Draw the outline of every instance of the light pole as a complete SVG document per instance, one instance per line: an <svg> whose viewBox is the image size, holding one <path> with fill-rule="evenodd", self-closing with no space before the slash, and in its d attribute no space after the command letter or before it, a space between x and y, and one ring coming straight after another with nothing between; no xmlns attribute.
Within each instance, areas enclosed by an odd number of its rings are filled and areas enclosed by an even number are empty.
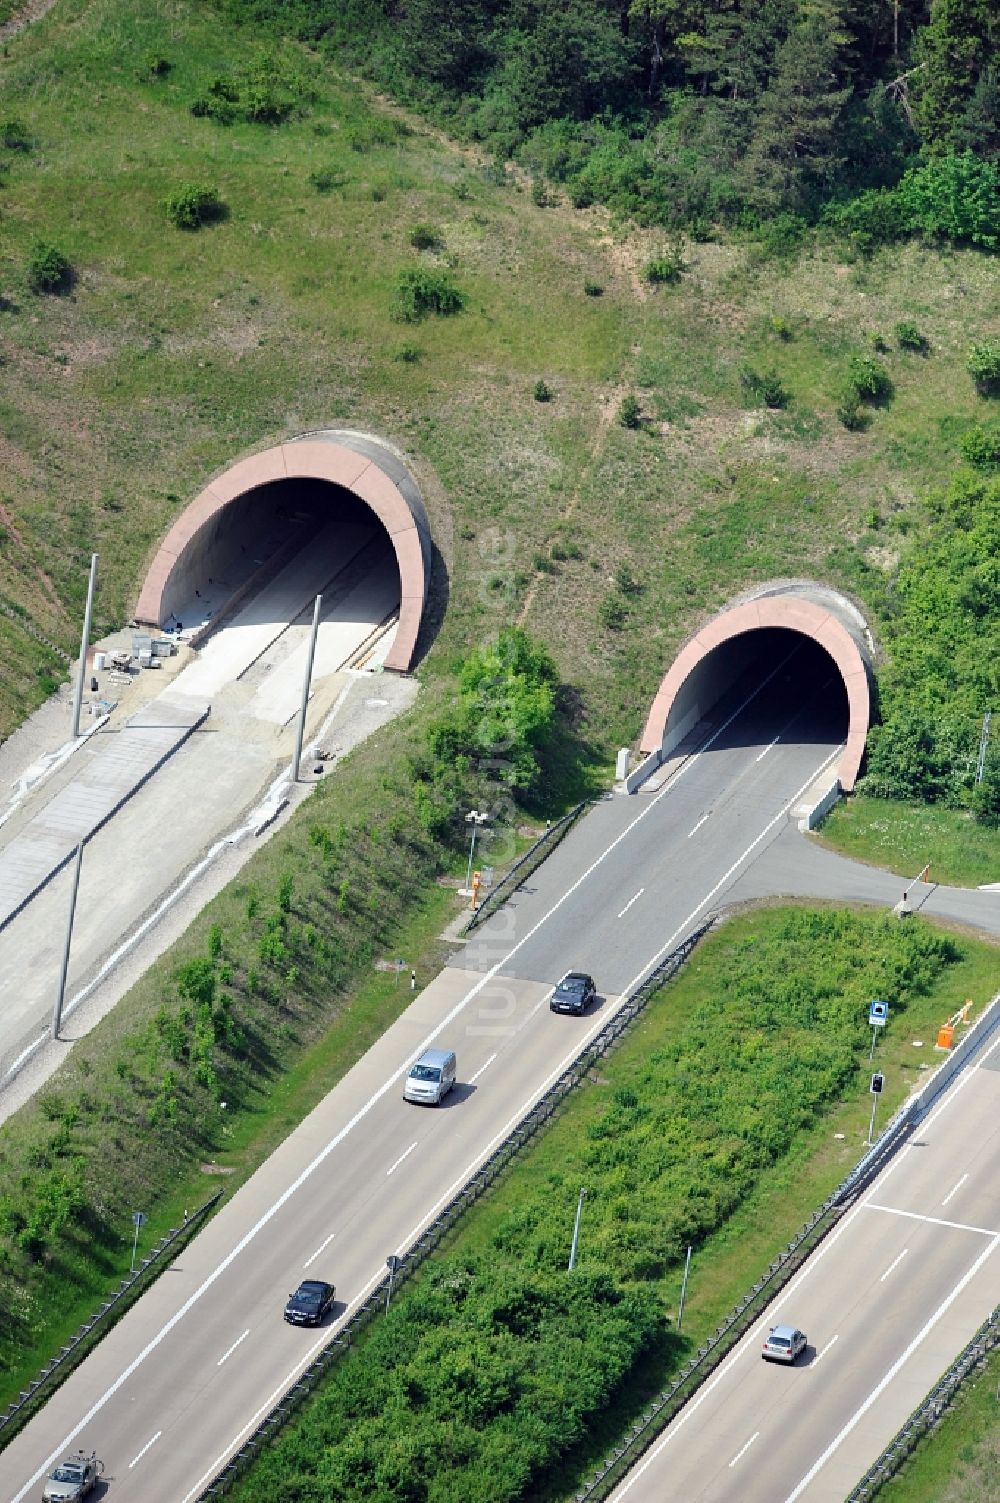
<svg viewBox="0 0 1000 1503"><path fill-rule="evenodd" d="M682 1321L692 1253L692 1247L689 1245L687 1249L687 1253L679 1304L676 1326L678 1334L680 1333Z"/></svg>
<svg viewBox="0 0 1000 1503"><path fill-rule="evenodd" d="M72 736L75 740L80 734L80 719L92 618L98 556L92 553L81 645L81 653L73 704L72 723Z"/></svg>
<svg viewBox="0 0 1000 1503"><path fill-rule="evenodd" d="M587 1193L586 1188L580 1188L570 1255L568 1266L568 1271L573 1271L577 1253L583 1203Z"/></svg>
<svg viewBox="0 0 1000 1503"><path fill-rule="evenodd" d="M472 892L471 885L471 878L476 840L479 827L488 821L489 815L487 811L479 811L472 809L465 817L466 821L471 827L471 837L470 852L467 867L467 873L465 885L460 894L464 896L470 896Z"/></svg>

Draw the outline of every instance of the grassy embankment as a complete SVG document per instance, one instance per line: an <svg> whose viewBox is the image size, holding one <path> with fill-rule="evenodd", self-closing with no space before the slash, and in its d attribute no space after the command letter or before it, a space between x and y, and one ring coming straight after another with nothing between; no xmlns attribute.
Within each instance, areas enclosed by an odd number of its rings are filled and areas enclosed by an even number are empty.
<svg viewBox="0 0 1000 1503"><path fill-rule="evenodd" d="M922 1443L897 1476L890 1481L879 1496L886 1503L983 1503L996 1497L1000 1488L1000 1426L997 1413L1000 1402L1000 1352L994 1352L983 1369L968 1377L952 1407L932 1434Z"/></svg>
<svg viewBox="0 0 1000 1503"><path fill-rule="evenodd" d="M933 1060L928 1042L941 1015L965 994L983 1002L992 990L997 952L988 946L867 914L793 908L738 918L704 943L680 978L660 994L628 1037L490 1196L466 1216L447 1249L398 1298L387 1319L341 1362L303 1418L273 1447L237 1495L248 1502L272 1496L277 1482L293 1496L345 1500L396 1497L405 1477L412 1498L487 1500L562 1498L614 1439L628 1419L714 1326L860 1155L869 1122L867 998L892 996L894 1021L878 1055L888 1081L887 1112L898 1105ZM608 1350L601 1362L568 1302L565 1264L579 1186L587 1188L577 1273L600 1311L616 1317ZM685 1245L696 1246L682 1339L672 1332Z"/></svg>
<svg viewBox="0 0 1000 1503"><path fill-rule="evenodd" d="M913 878L929 863L931 880L950 885L972 886L1000 881L1000 839L996 830L976 823L966 812L937 806L868 798L858 794L835 808L821 826L819 839L847 855L897 872L903 877Z"/></svg>

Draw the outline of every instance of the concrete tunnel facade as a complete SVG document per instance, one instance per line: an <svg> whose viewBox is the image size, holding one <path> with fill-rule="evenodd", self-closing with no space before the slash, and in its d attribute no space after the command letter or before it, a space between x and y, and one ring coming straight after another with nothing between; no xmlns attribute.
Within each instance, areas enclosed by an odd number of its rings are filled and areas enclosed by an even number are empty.
<svg viewBox="0 0 1000 1503"><path fill-rule="evenodd" d="M430 527L420 491L402 456L379 438L348 430L313 431L238 461L210 482L179 516L158 549L143 584L135 612L137 621L162 629L184 600L190 597L200 576L208 570L208 561L222 559L238 545L241 521L267 511L275 490L292 482L336 488L331 494L348 494L369 509L388 535L400 573L400 611L395 637L384 667L405 673L412 665L430 581L432 550Z"/></svg>
<svg viewBox="0 0 1000 1503"><path fill-rule="evenodd" d="M810 581L779 581L766 584L725 608L690 637L665 675L650 710L639 746L647 759L641 771L649 775L691 731L754 659L754 634L772 628L797 633L814 641L829 656L843 681L848 707L847 737L836 773L842 790L851 792L860 770L873 708L874 648L868 625L855 605L837 591Z"/></svg>

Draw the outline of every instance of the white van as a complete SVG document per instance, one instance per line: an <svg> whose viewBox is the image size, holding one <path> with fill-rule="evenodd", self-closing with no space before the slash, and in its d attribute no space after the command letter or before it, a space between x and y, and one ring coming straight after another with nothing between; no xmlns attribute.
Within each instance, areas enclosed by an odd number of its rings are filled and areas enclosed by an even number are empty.
<svg viewBox="0 0 1000 1503"><path fill-rule="evenodd" d="M451 1051L432 1049L424 1052L413 1064L406 1078L403 1095L406 1101L424 1104L439 1104L456 1083L456 1055Z"/></svg>

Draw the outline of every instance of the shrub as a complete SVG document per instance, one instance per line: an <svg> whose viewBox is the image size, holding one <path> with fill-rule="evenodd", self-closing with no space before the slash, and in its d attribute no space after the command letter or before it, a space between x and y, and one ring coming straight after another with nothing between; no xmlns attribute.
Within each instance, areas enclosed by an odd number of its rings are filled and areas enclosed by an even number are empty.
<svg viewBox="0 0 1000 1503"><path fill-rule="evenodd" d="M836 409L836 416L843 426L850 431L862 431L867 427L870 420L869 416L862 405L860 397L853 386L847 386L843 393Z"/></svg>
<svg viewBox="0 0 1000 1503"><path fill-rule="evenodd" d="M165 207L168 218L175 227L187 230L196 230L220 217L224 209L218 191L213 187L201 184L186 184L165 200Z"/></svg>
<svg viewBox="0 0 1000 1503"><path fill-rule="evenodd" d="M962 436L959 445L963 458L975 468L985 471L1000 469L1000 421L994 421L974 427Z"/></svg>
<svg viewBox="0 0 1000 1503"><path fill-rule="evenodd" d="M899 321L895 327L895 336L899 348L925 355L929 352L929 342L919 329L916 324L911 321Z"/></svg>
<svg viewBox="0 0 1000 1503"><path fill-rule="evenodd" d="M1000 247L1000 164L970 152L937 156L923 165L908 169L895 190L903 210L912 227L931 237L958 243L966 242L992 251Z"/></svg>
<svg viewBox="0 0 1000 1503"><path fill-rule="evenodd" d="M344 176L329 169L318 168L311 171L308 175L308 181L317 193L324 194L343 185L346 180Z"/></svg>
<svg viewBox="0 0 1000 1503"><path fill-rule="evenodd" d="M865 355L853 355L850 360L848 371L848 385L857 395L860 400L875 405L880 405L889 401L893 394L894 388L888 372L884 365L873 357Z"/></svg>
<svg viewBox="0 0 1000 1503"><path fill-rule="evenodd" d="M772 315L768 321L768 327L771 333L784 343L790 342L795 335L791 325L787 319L778 315Z"/></svg>
<svg viewBox="0 0 1000 1503"><path fill-rule="evenodd" d="M644 277L651 285L672 284L678 283L687 268L683 251L683 243L679 238L648 261L644 269Z"/></svg>
<svg viewBox="0 0 1000 1503"><path fill-rule="evenodd" d="M416 322L431 314L446 316L457 314L465 305L466 299L447 273L426 268L407 268L400 272L391 309L392 317L401 322Z"/></svg>
<svg viewBox="0 0 1000 1503"><path fill-rule="evenodd" d="M866 191L847 203L831 205L823 213L823 223L848 241L864 256L872 255L879 247L899 241L909 234L912 226L909 213L895 190L881 188Z"/></svg>
<svg viewBox="0 0 1000 1503"><path fill-rule="evenodd" d="M743 390L754 403L773 409L780 409L786 407L789 401L789 394L775 371L757 373L752 367L744 366L740 373L740 380Z"/></svg>
<svg viewBox="0 0 1000 1503"><path fill-rule="evenodd" d="M67 256L52 243L39 240L35 242L29 253L26 270L28 287L35 293L57 293L70 288L73 280L73 269Z"/></svg>
<svg viewBox="0 0 1000 1503"><path fill-rule="evenodd" d="M619 421L622 426L628 429L639 429L642 422L641 407L636 397L631 394L622 399L619 409Z"/></svg>
<svg viewBox="0 0 1000 1503"><path fill-rule="evenodd" d="M583 289L586 296L596 298L602 296L604 292L603 285L595 281L589 279L584 281Z"/></svg>
<svg viewBox="0 0 1000 1503"><path fill-rule="evenodd" d="M413 227L409 237L411 246L418 250L436 251L442 247L444 242L441 232L435 227L426 223L419 223Z"/></svg>
<svg viewBox="0 0 1000 1503"><path fill-rule="evenodd" d="M30 148L31 140L28 130L21 120L15 117L9 117L0 121L0 147L13 151L26 151Z"/></svg>
<svg viewBox="0 0 1000 1503"><path fill-rule="evenodd" d="M604 597L598 606L598 620L601 626L608 630L616 631L621 629L627 619L628 611L626 603L618 592L611 592Z"/></svg>
<svg viewBox="0 0 1000 1503"><path fill-rule="evenodd" d="M614 577L616 587L623 596L636 596L642 592L642 585L635 577L629 565L622 561L615 568Z"/></svg>
<svg viewBox="0 0 1000 1503"><path fill-rule="evenodd" d="M532 201L536 206L544 208L549 206L552 201L549 194L544 178L536 177L532 179L531 190L531 197Z"/></svg>
<svg viewBox="0 0 1000 1503"><path fill-rule="evenodd" d="M967 369L973 380L980 395L990 397L1000 395L1000 338L990 338L976 343L971 347L967 362Z"/></svg>
<svg viewBox="0 0 1000 1503"><path fill-rule="evenodd" d="M161 54L151 53L146 56L142 65L141 76L148 79L158 80L167 76L172 71L172 62Z"/></svg>
<svg viewBox="0 0 1000 1503"><path fill-rule="evenodd" d="M557 561L578 560L583 557L582 551L577 543L570 541L558 540L552 543L550 551L552 559Z"/></svg>
<svg viewBox="0 0 1000 1503"><path fill-rule="evenodd" d="M410 343L405 343L399 347L395 354L394 358L397 362L409 364L416 364L421 358L422 352L418 347Z"/></svg>
<svg viewBox="0 0 1000 1503"><path fill-rule="evenodd" d="M533 388L533 394L535 401L542 403L548 403L552 398L553 394L552 390L543 379L539 378Z"/></svg>

